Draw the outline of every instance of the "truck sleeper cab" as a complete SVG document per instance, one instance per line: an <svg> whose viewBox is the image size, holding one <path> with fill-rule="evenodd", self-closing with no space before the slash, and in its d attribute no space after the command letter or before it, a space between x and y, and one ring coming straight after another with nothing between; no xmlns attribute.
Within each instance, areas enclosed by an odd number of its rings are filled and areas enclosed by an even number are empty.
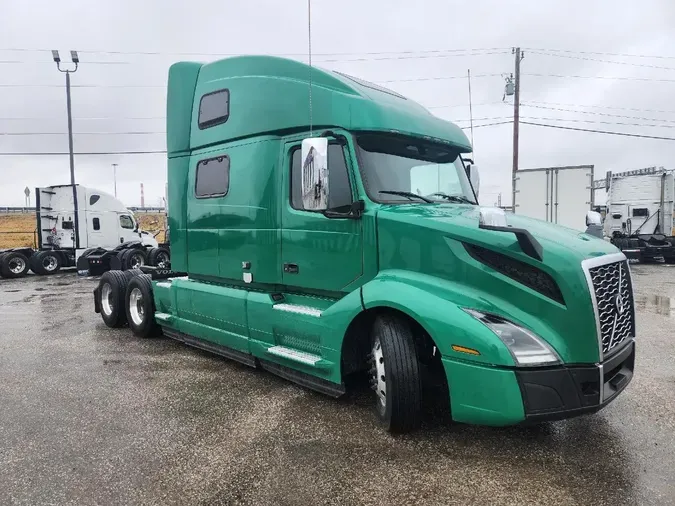
<svg viewBox="0 0 675 506"><path fill-rule="evenodd" d="M167 107L168 196L172 254L170 268L105 273L94 293L95 310L111 328L126 325L139 337L162 334L282 376L332 396L344 394L348 378L363 373L370 379L376 415L387 430L403 432L419 428L424 398L440 391L454 421L497 426L568 417L599 410L624 390L633 376L635 316L630 270L624 255L607 242L567 228L477 205L478 187L461 157L472 149L463 131L396 93L335 72L312 69L313 111L308 108L309 68L299 62L273 57L236 57L205 64L186 62L174 64L169 71Z"/></svg>

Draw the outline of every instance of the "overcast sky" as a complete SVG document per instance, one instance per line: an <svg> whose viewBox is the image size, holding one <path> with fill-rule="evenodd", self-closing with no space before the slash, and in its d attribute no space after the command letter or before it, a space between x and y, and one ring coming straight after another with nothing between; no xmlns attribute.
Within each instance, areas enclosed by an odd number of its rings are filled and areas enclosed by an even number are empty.
<svg viewBox="0 0 675 506"><path fill-rule="evenodd" d="M521 116L545 124L675 138L675 5L672 0L614 1L486 0L482 1L312 0L312 46L316 64L386 85L426 106L441 117L468 127L467 69L471 69L474 125L507 121L513 112L510 97L503 102L504 78L515 67L510 47L523 46ZM190 1L156 0L103 2L92 0L45 1L0 0L0 152L68 152L64 75L56 69L49 52L34 49L59 49L65 60L70 48L80 51L81 66L72 79L72 89L75 152L158 150L165 149L165 88L168 65L177 60L209 61L230 54L280 54L306 61L307 47L307 0ZM675 141L632 138L521 125L520 168L581 164L595 164L596 175L654 165L675 168ZM166 166L165 155L75 156L77 182L113 192L112 163L117 163L118 196L128 205L140 205L140 182L145 184L146 205L156 205L163 194ZM492 205L502 191L504 204L509 204L512 156L512 124L474 129L475 162L481 167L481 203ZM23 205L23 188L69 183L68 156L0 156L0 205ZM57 131L59 135L22 135ZM157 132L124 135L112 132Z"/></svg>

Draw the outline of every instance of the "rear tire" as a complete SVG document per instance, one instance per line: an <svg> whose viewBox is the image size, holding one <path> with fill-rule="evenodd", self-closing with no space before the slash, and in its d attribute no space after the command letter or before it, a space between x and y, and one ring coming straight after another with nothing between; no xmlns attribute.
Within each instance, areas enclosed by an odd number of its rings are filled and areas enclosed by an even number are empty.
<svg viewBox="0 0 675 506"><path fill-rule="evenodd" d="M0 274L2 277L11 279L25 276L29 269L29 260L23 253L17 251L13 252L8 252L0 255Z"/></svg>
<svg viewBox="0 0 675 506"><path fill-rule="evenodd" d="M164 268L170 261L170 253L168 249L160 246L161 247L153 248L151 249L148 255L148 264L154 266Z"/></svg>
<svg viewBox="0 0 675 506"><path fill-rule="evenodd" d="M125 307L127 320L132 331L135 336L143 338L154 337L160 333L160 329L155 320L155 308L152 290L151 279L149 275L142 274L133 277L129 282L126 292L125 302Z"/></svg>
<svg viewBox="0 0 675 506"><path fill-rule="evenodd" d="M409 325L403 320L389 315L376 317L372 332L372 352L371 385L376 394L376 413L381 423L389 432L404 433L417 429L420 425L422 412L422 383L419 362L412 332Z"/></svg>
<svg viewBox="0 0 675 506"><path fill-rule="evenodd" d="M134 248L126 251L121 255L122 269L125 270L137 269L139 268L147 263L147 259L146 252L141 249Z"/></svg>
<svg viewBox="0 0 675 506"><path fill-rule="evenodd" d="M56 252L45 250L46 251L41 251L32 257L30 267L36 274L43 275L49 275L58 273L62 265L62 260L60 255Z"/></svg>
<svg viewBox="0 0 675 506"><path fill-rule="evenodd" d="M124 326L127 322L125 308L125 298L127 286L129 281L124 272L118 270L106 271L102 276L99 283L100 307L101 315L104 322L108 327L117 328Z"/></svg>

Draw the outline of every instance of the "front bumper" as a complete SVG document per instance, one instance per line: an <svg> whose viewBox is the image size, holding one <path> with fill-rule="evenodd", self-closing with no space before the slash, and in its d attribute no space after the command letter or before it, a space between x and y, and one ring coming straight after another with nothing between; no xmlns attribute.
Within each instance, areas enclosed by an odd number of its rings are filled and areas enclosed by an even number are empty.
<svg viewBox="0 0 675 506"><path fill-rule="evenodd" d="M442 357L449 388L451 413L453 420L464 423L495 426L506 426L524 423L564 419L598 411L615 399L632 379L635 359L635 343L631 340L602 364L576 365L567 365L535 369L515 368L507 369Z"/></svg>
<svg viewBox="0 0 675 506"><path fill-rule="evenodd" d="M596 365L571 365L553 368L525 370L519 369L515 372L522 396L526 422L536 422L565 419L584 414L597 412L615 399L618 395L630 382L633 376L635 357L635 342L631 340L622 349L604 362Z"/></svg>

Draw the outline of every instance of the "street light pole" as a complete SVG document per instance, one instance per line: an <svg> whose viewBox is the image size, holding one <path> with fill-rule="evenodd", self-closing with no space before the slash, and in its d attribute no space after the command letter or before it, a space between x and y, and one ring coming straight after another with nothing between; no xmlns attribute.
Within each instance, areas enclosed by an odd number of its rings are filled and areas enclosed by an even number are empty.
<svg viewBox="0 0 675 506"><path fill-rule="evenodd" d="M116 169L118 165L117 163L113 163L112 165L113 169L114 187L114 194L115 198L117 198L117 194L116 177Z"/></svg>
<svg viewBox="0 0 675 506"><path fill-rule="evenodd" d="M57 50L52 50L53 59L56 64L59 71L66 74L66 87L67 109L68 128L69 146L70 170L70 175L71 185L75 185L74 166L73 136L72 129L71 93L70 88L70 73L73 73L77 71L79 64L79 57L76 51L70 51L71 55L71 59L75 66L75 69L67 69L61 68L61 59Z"/></svg>
<svg viewBox="0 0 675 506"><path fill-rule="evenodd" d="M80 247L79 226L79 220L77 188L75 184L74 161L73 134L72 129L71 94L70 89L70 74L77 71L79 64L79 57L77 52L73 50L70 51L71 56L71 60L74 65L74 69L69 69L61 68L61 59L58 50L52 50L53 59L56 64L59 71L66 74L66 87L67 109L69 147L70 175L70 183L72 187L73 194L74 216L75 242L76 249Z"/></svg>

